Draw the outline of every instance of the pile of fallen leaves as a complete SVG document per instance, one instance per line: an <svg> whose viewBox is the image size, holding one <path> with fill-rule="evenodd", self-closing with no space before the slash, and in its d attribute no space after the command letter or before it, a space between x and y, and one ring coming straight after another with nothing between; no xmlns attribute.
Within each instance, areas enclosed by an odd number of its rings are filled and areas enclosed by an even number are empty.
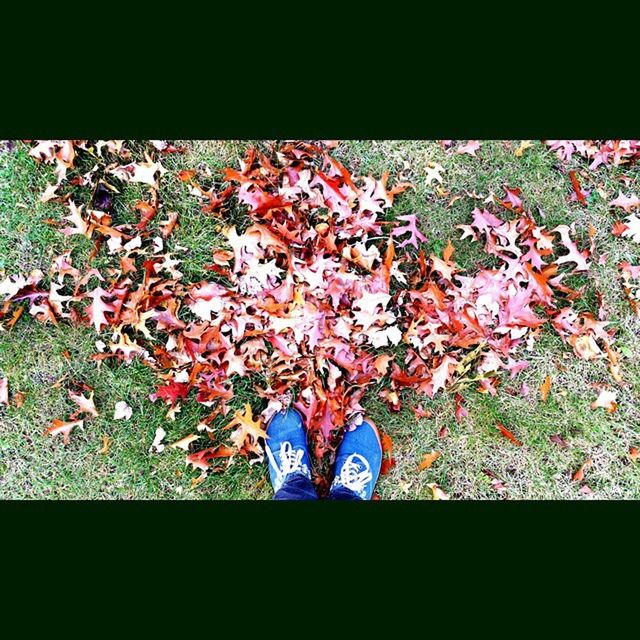
<svg viewBox="0 0 640 640"><path fill-rule="evenodd" d="M195 433L174 444L188 451L187 462L204 473L221 469L237 454L261 462L267 421L276 411L293 404L304 417L315 456L317 480L321 487L345 428L362 420L364 393L377 382L385 384L381 395L393 411L401 408L402 389L412 389L430 398L446 388L455 394L457 419L465 415L463 391L470 387L496 395L506 375L513 378L528 365L526 358L546 325L552 327L581 359L607 358L614 381L621 383L619 355L606 319L572 308L581 293L566 284L571 275L587 273L594 253L593 232L588 246L580 248L569 225L547 230L522 203L520 190L506 186L502 197L491 196L474 209L460 239L478 243L495 266L469 273L457 266L451 241L440 255L424 253L426 237L415 214L392 219L388 214L396 197L412 185L404 183L389 186L387 177L357 177L330 155L331 143L290 142L274 145L268 154L250 151L237 169L227 168L219 184L204 187L197 170L178 172L206 215L216 217L223 226L229 249L212 250L207 281L187 282L179 270L183 248L170 243L178 221L177 213L165 210L162 199L163 155L183 150L165 141L150 141L144 162L135 162L124 141L37 141L30 152L36 159L54 165L58 183L48 186L41 199L63 201L68 213L59 225L64 235L82 235L94 242L93 257L108 257L111 267L78 270L70 251L56 257L48 273L15 274L0 283L0 321L10 328L25 310L40 322L92 325L99 336L94 361L140 361L156 372L160 383L150 399L167 404L167 418L174 420L189 397L209 409ZM582 153L600 164L638 158L639 145L572 146L549 140L552 149ZM140 222L126 225L113 218L113 202L124 182L146 184L148 196L134 205ZM67 420L55 420L46 433L68 437L73 429L96 414L91 389L75 388L69 393L80 409ZM215 427L229 412L237 378L250 378L264 408L256 416L249 403L220 429ZM67 178L79 155L92 158L94 166L88 173ZM229 224L231 210L244 211L242 228ZM131 418L131 409L120 402L118 419ZM84 203L76 200L79 186L92 194ZM211 439L210 446L189 452L202 437ZM636 279L640 267L628 266L625 273ZM161 451L162 431L152 447Z"/></svg>

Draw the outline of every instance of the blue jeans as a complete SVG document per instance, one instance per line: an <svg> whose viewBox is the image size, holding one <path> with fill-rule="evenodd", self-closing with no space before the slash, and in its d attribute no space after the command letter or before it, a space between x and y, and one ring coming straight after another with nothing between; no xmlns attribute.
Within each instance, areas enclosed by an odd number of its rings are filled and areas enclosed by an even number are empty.
<svg viewBox="0 0 640 640"><path fill-rule="evenodd" d="M317 500L318 498L312 482L307 477L300 474L296 474L282 486L274 496L273 500ZM357 494L350 490L343 487L339 487L331 490L328 496L328 500L362 500Z"/></svg>

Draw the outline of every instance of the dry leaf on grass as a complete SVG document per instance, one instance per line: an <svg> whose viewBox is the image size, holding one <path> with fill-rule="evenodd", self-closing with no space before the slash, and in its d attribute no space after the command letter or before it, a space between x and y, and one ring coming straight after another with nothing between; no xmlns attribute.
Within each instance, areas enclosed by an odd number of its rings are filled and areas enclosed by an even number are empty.
<svg viewBox="0 0 640 640"><path fill-rule="evenodd" d="M418 470L422 471L430 468L438 458L442 455L441 452L435 451L430 452L432 453L428 453L423 456L421 462L419 463Z"/></svg>

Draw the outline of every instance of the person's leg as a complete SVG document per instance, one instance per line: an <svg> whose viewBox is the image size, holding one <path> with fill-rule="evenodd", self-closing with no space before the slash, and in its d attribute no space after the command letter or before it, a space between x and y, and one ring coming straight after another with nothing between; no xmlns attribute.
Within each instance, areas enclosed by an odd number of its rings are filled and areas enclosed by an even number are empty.
<svg viewBox="0 0 640 640"><path fill-rule="evenodd" d="M274 495L273 500L317 500L318 497L313 484L311 480L305 476L296 474L286 481Z"/></svg>
<svg viewBox="0 0 640 640"><path fill-rule="evenodd" d="M335 477L331 486L328 498L332 500L369 500L373 497L374 488L378 478L381 466L383 452L377 428L370 421L364 421L352 430L346 432L336 454Z"/></svg>
<svg viewBox="0 0 640 640"><path fill-rule="evenodd" d="M295 409L289 409L273 416L267 428L268 437L265 446L271 483L274 487L274 500L317 500L317 495L311 480L311 464L307 446L307 440L306 431L300 414Z"/></svg>

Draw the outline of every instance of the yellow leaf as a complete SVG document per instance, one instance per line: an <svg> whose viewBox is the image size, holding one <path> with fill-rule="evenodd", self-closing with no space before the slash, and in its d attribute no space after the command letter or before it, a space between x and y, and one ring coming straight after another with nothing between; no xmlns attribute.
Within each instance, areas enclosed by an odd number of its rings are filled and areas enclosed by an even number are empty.
<svg viewBox="0 0 640 640"><path fill-rule="evenodd" d="M102 447L99 451L99 453L103 455L107 455L109 453L111 442L110 437L106 435L102 435Z"/></svg>
<svg viewBox="0 0 640 640"><path fill-rule="evenodd" d="M427 486L431 489L433 496L433 500L449 500L449 496L435 483L429 483Z"/></svg>
<svg viewBox="0 0 640 640"><path fill-rule="evenodd" d="M519 146L515 151L515 155L518 157L522 157L523 154L526 149L532 147L534 143L530 140L522 140L520 145Z"/></svg>

